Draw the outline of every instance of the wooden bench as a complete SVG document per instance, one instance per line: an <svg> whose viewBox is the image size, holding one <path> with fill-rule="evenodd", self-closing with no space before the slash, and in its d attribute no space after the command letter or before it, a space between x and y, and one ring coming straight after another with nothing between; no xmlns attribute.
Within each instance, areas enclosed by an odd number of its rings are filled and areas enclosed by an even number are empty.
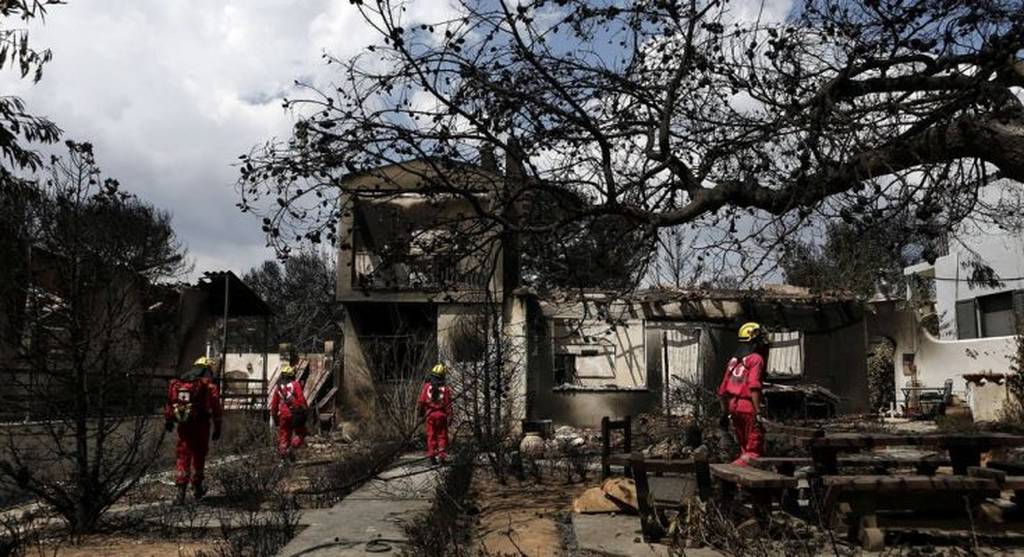
<svg viewBox="0 0 1024 557"><path fill-rule="evenodd" d="M1024 504L1024 475L1011 475L1006 471L999 468L985 467L969 467L967 471L969 477L989 479L995 481L1000 490L1005 491L1014 491L1012 501L1018 505Z"/></svg>
<svg viewBox="0 0 1024 557"><path fill-rule="evenodd" d="M718 481L724 501L729 502L734 500L737 489L741 489L749 494L753 500L755 515L760 522L764 523L770 515L773 500L778 498L783 506L787 507L783 500L784 493L797 488L797 480L792 477L749 466L743 466L732 464L710 464L710 473Z"/></svg>
<svg viewBox="0 0 1024 557"><path fill-rule="evenodd" d="M977 477L944 475L930 476L913 475L907 476L862 475L858 476L827 476L821 479L825 494L822 508L825 514L825 524L835 528L845 528L851 539L858 540L866 551L880 551L884 545L884 531L878 527L877 512L881 510L920 511L946 511L963 513L965 509L965 497L973 512L987 497L998 497L1000 490L995 480Z"/></svg>
<svg viewBox="0 0 1024 557"><path fill-rule="evenodd" d="M666 473L679 474L695 474L697 494L704 502L710 498L711 486L711 476L706 456L698 455L693 459L686 460L646 459L640 452L630 454L626 461L633 478L635 487L642 534L646 542L655 542L663 538L668 531L668 525L657 505L648 480L648 463L654 462L655 467ZM675 506L680 507L683 501L676 501Z"/></svg>
<svg viewBox="0 0 1024 557"><path fill-rule="evenodd" d="M652 458L644 458L647 473L653 473L657 475L666 474L687 474L694 472L693 463L693 459L674 459ZM629 467L633 458L631 454L616 453L608 456L606 460L609 466L621 466L625 468Z"/></svg>
<svg viewBox="0 0 1024 557"><path fill-rule="evenodd" d="M986 465L987 468L1000 470L1005 472L1008 474L1019 475L1024 475L1024 463L995 460L989 460Z"/></svg>
<svg viewBox="0 0 1024 557"><path fill-rule="evenodd" d="M892 468L913 467L917 475L934 475L940 466L950 466L950 458L932 454L922 459L911 459L887 455L861 454L841 457L837 458L837 463L840 468L873 468L880 472L886 472ZM751 465L761 469L774 470L783 475L793 475L797 467L813 466L813 459L809 457L760 457L750 461Z"/></svg>

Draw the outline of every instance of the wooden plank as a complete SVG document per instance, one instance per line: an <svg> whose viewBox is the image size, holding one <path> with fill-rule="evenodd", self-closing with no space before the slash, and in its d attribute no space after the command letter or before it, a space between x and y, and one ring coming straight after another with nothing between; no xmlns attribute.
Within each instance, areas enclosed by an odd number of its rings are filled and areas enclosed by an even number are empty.
<svg viewBox="0 0 1024 557"><path fill-rule="evenodd" d="M666 533L666 529L659 517L648 483L645 459L641 453L632 453L630 461L630 465L633 475L641 524L641 529L644 541L649 542L659 541Z"/></svg>
<svg viewBox="0 0 1024 557"><path fill-rule="evenodd" d="M712 493L711 476L710 468L706 453L698 451L693 460L697 485L698 495L702 501L709 501Z"/></svg>
<svg viewBox="0 0 1024 557"><path fill-rule="evenodd" d="M982 491L998 493L999 487L994 480L983 478L944 475L938 476L899 476L862 475L858 476L831 476L823 478L823 482L826 487L842 491L908 492L919 491Z"/></svg>
<svg viewBox="0 0 1024 557"><path fill-rule="evenodd" d="M924 463L936 466L946 466L950 465L950 458L943 456L929 456L922 459L883 455L861 454L847 456L838 458L838 466L843 467L876 466L889 467L913 467ZM781 466L810 466L814 461L809 457L761 457L750 460L751 465L763 469L772 469Z"/></svg>
<svg viewBox="0 0 1024 557"><path fill-rule="evenodd" d="M711 474L718 478L746 488L773 488L778 489L793 488L797 487L797 479L747 466L742 466L731 464L710 464Z"/></svg>
<svg viewBox="0 0 1024 557"><path fill-rule="evenodd" d="M978 448L1009 447L1024 446L1024 436L1000 433L944 434L923 434L917 435L850 433L834 433L816 437L798 437L799 441L811 447L824 447L848 450L890 446L930 446L942 448Z"/></svg>
<svg viewBox="0 0 1024 557"><path fill-rule="evenodd" d="M694 470L694 461L691 459L665 459L655 458L651 459L645 458L645 464L646 468L649 473L659 473L682 474L692 473ZM607 457L606 461L608 465L627 466L631 465L631 455L619 453L615 453Z"/></svg>
<svg viewBox="0 0 1024 557"><path fill-rule="evenodd" d="M989 479L994 481L1001 486L1005 482L1007 475L1005 472L1000 470L975 466L972 466L967 468L967 475L970 477Z"/></svg>
<svg viewBox="0 0 1024 557"><path fill-rule="evenodd" d="M1009 474L1018 475L1024 475L1024 463L1016 462L993 460L989 460L986 465L988 468L992 468L1004 471Z"/></svg>

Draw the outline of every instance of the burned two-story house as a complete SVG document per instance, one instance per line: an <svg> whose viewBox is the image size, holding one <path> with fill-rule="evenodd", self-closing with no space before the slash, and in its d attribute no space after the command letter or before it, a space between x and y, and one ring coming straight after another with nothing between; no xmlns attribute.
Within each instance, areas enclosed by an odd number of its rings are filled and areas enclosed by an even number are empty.
<svg viewBox="0 0 1024 557"><path fill-rule="evenodd" d="M337 267L337 299L344 307L343 345L344 405L353 419L370 416L382 387L416 381L437 359L468 359L476 356L454 353L461 349L448 343L454 331L472 329L486 334L485 316L500 314L509 272L516 269L506 263L505 237L494 221L483 216L493 209L507 178L494 169L432 160L417 160L348 176L342 181L340 236ZM456 187L447 187L449 181L458 181Z"/></svg>
<svg viewBox="0 0 1024 557"><path fill-rule="evenodd" d="M518 238L503 231L492 216L508 199L511 177L485 159L484 167L428 160L394 164L346 177L342 185L337 298L345 307L342 406L353 420L373 416L382 391L420 379L437 360L459 364L481 359L480 344L465 339L501 339L507 360L502 371L512 395L522 400L515 410L518 418L545 419L577 425L596 425L602 416L662 411L695 411L671 396L683 384L712 394L725 363L736 347L735 330L745 320L763 321L772 331L771 376L779 385L813 384L831 397L828 412L861 412L867 408L865 315L859 303L851 298L819 296L792 287L752 291L650 291L624 296L583 289L541 293L521 284ZM507 160L505 168L516 170L515 161Z"/></svg>

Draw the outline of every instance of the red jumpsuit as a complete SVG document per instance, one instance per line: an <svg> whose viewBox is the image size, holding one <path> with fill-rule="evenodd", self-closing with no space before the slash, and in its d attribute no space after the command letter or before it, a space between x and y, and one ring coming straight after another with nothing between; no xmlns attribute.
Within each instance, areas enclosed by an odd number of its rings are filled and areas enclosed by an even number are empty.
<svg viewBox="0 0 1024 557"><path fill-rule="evenodd" d="M177 423L176 466L177 475L175 484L182 485L190 483L194 485L202 485L204 478L205 462L209 447L211 418L214 426L214 431L220 432L222 421L222 409L219 390L209 378L198 378L193 380L175 379L170 382L167 402L164 410L165 420ZM186 409L187 418L181 422L182 409Z"/></svg>
<svg viewBox="0 0 1024 557"><path fill-rule="evenodd" d="M296 426L293 422L294 409L301 408L307 411L307 402L304 396L301 383L297 380L293 380L287 383L279 383L273 391L270 403L271 415L278 427L277 438L277 446L279 455L286 456L292 448L302 447L307 431L305 425Z"/></svg>
<svg viewBox="0 0 1024 557"><path fill-rule="evenodd" d="M741 452L740 456L732 463L746 465L748 461L763 455L763 435L760 427L755 420L755 411L750 392L762 389L761 376L764 365L764 358L755 352L742 357L733 357L729 362L721 384L718 390L718 396L728 398L728 410Z"/></svg>
<svg viewBox="0 0 1024 557"><path fill-rule="evenodd" d="M424 384L418 399L418 405L420 412L425 418L427 454L430 457L437 457L443 460L447 457L448 435L448 425L452 410L451 389L442 383L435 384L428 380Z"/></svg>

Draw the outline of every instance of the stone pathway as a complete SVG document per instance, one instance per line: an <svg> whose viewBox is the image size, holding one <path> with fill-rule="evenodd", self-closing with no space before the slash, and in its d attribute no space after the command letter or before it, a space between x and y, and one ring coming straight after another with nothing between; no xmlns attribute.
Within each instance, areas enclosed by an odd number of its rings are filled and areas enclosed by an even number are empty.
<svg viewBox="0 0 1024 557"><path fill-rule="evenodd" d="M278 553L278 557L344 557L360 555L399 555L407 539L402 525L430 509L438 480L437 470L421 460L404 459L395 467L382 474L380 479L369 482L329 509L303 511L301 522L309 525Z"/></svg>

